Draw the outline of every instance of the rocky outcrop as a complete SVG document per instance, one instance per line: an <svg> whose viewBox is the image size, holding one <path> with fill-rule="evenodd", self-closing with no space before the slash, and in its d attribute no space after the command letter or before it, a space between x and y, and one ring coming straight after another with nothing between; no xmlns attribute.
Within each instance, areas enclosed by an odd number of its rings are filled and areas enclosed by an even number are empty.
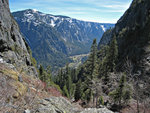
<svg viewBox="0 0 150 113"><path fill-rule="evenodd" d="M75 103L71 103L67 98L63 97L60 95L56 97L55 98L56 94L52 94L52 93L50 90L49 92L45 90L44 85L41 81L34 77L30 77L25 74L26 73L21 73L11 64L4 62L0 62L0 97L3 97L1 98L0 99L0 110L2 113L6 111L12 113L59 113L114 113L109 110L105 108L101 108L95 109L97 108L91 108L85 109L81 107ZM22 80L20 82L20 76Z"/></svg>
<svg viewBox="0 0 150 113"><path fill-rule="evenodd" d="M74 105L70 105L72 104L64 98L62 97L51 97L51 98L40 100L39 103L37 111L40 113L50 113L48 112L53 113L59 113L57 112L62 113L75 113L76 111L73 106Z"/></svg>
<svg viewBox="0 0 150 113"><path fill-rule="evenodd" d="M114 113L106 108L97 108L99 109L94 108L80 109L74 106L67 100L63 97L52 97L50 98L41 100L37 103L39 103L38 107L36 111L38 113Z"/></svg>
<svg viewBox="0 0 150 113"><path fill-rule="evenodd" d="M12 16L10 12L8 0L0 0L0 34L0 58L1 58L8 63L13 64L19 69L17 70L22 70L26 71L29 75L33 75L33 76L37 74L36 70L35 69L32 65L31 58L29 52L30 50L28 46L24 40L24 39L21 34L18 26L16 22Z"/></svg>
<svg viewBox="0 0 150 113"><path fill-rule="evenodd" d="M114 113L106 108L97 108L99 109L93 108L88 108L79 113Z"/></svg>

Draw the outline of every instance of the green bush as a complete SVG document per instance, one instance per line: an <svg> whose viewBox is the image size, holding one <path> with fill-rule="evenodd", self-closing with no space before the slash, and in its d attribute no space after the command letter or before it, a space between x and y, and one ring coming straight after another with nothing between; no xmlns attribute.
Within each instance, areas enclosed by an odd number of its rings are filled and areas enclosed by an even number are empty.
<svg viewBox="0 0 150 113"><path fill-rule="evenodd" d="M103 96L100 96L99 99L99 103L102 105L104 105L104 101Z"/></svg>
<svg viewBox="0 0 150 113"><path fill-rule="evenodd" d="M63 88L63 95L69 98L69 93L67 89L66 84Z"/></svg>
<svg viewBox="0 0 150 113"><path fill-rule="evenodd" d="M60 87L58 86L60 85L55 84L52 80L49 85L50 86L54 87L55 88L62 94L62 91Z"/></svg>

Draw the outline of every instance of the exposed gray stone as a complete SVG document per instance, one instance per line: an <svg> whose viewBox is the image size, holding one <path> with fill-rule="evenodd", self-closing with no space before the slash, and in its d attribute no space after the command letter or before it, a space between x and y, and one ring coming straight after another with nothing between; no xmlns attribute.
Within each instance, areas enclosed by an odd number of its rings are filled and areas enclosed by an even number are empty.
<svg viewBox="0 0 150 113"><path fill-rule="evenodd" d="M88 108L83 111L79 113L114 113L106 108L98 108L100 109L92 108Z"/></svg>
<svg viewBox="0 0 150 113"><path fill-rule="evenodd" d="M104 108L100 108L98 109L94 108L82 109L82 110L74 106L69 101L63 97L51 97L51 98L40 100L39 99L39 103L38 101L39 105L37 109L38 109L37 112L40 113L113 113L112 111L108 110L109 109L102 107Z"/></svg>
<svg viewBox="0 0 150 113"><path fill-rule="evenodd" d="M34 67L32 65L30 55L26 46L24 39L21 34L18 26L16 22L10 12L8 0L0 0L0 63L8 63L8 66L11 66L14 70L14 67L19 70L26 68L26 69L30 69L32 67L32 70L28 71L28 70L26 71L30 73L27 75L31 75L35 76L35 73L37 77L37 74L36 69L33 69ZM34 72L32 71L34 70ZM5 61L7 62L4 62ZM29 67L30 65L30 68Z"/></svg>
<svg viewBox="0 0 150 113"><path fill-rule="evenodd" d="M19 82L23 82L22 75L20 75L19 74L18 79Z"/></svg>
<svg viewBox="0 0 150 113"><path fill-rule="evenodd" d="M26 113L30 113L30 111L31 110L27 109L23 112Z"/></svg>

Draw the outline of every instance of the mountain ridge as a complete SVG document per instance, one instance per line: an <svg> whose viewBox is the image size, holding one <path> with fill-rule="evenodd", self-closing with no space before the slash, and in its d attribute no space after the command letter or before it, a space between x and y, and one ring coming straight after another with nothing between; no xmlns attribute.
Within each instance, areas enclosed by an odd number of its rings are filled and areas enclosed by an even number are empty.
<svg viewBox="0 0 150 113"><path fill-rule="evenodd" d="M106 24L110 24L115 25L115 23L111 23L107 22L105 23L101 22L91 21L87 20L77 19L73 17L62 15L57 14L59 15L57 15L49 13L46 13L38 10L32 9L28 8L30 9L26 9L10 12L13 13L22 12L26 11L30 11L40 13L42 15L48 15L58 17L69 18L74 19L80 21L93 23Z"/></svg>
<svg viewBox="0 0 150 113"><path fill-rule="evenodd" d="M20 26L20 28L27 41L30 46L32 51L33 51L33 55L37 60L39 64L53 65L51 66L54 67L59 67L64 66L67 62L71 62L71 59L69 59L69 56L88 53L91 45L94 38L97 38L98 41L104 32L106 28L107 29L110 29L108 28L115 26L112 24L105 24L90 22L86 22L75 19L66 16L62 16L40 13L42 12L31 10L33 9L27 9L29 10L25 10L17 12L12 13L14 17ZM40 41L43 40L44 46L48 46L47 47L43 47L41 48L46 48L50 51L44 52L47 54L41 53L40 53L39 49L35 49L40 47L39 45L43 46ZM61 60L60 56L64 56L61 58L64 60ZM59 55L55 53L59 53L61 55ZM57 60L56 62L56 58L57 56ZM36 41L39 40L39 42ZM38 50L38 55L37 53Z"/></svg>

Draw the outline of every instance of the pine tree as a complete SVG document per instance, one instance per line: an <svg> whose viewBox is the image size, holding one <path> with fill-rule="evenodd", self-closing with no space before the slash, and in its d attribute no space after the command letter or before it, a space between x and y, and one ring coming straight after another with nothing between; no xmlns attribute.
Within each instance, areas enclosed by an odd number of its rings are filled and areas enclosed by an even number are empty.
<svg viewBox="0 0 150 113"><path fill-rule="evenodd" d="M109 94L114 100L115 103L119 104L120 107L121 103L121 102L123 98L123 96L125 85L126 79L125 75L123 75L120 80L119 83L119 85L117 89L113 91Z"/></svg>
<svg viewBox="0 0 150 113"><path fill-rule="evenodd" d="M76 84L72 84L72 87L70 93L72 98L73 97L75 96Z"/></svg>
<svg viewBox="0 0 150 113"><path fill-rule="evenodd" d="M44 70L42 66L43 65L40 65L39 72L40 75L43 75Z"/></svg>
<svg viewBox="0 0 150 113"><path fill-rule="evenodd" d="M107 52L106 56L103 58L99 66L100 66L99 69L99 77L105 76L104 77L104 81L106 85L109 81L109 74L108 76L109 72L111 72L115 71L116 63L118 55L118 48L116 38L116 37L115 35L110 43L109 47L107 47L105 48Z"/></svg>
<svg viewBox="0 0 150 113"><path fill-rule="evenodd" d="M116 36L114 36L110 44L107 55L106 60L107 58L107 63L108 67L107 65L108 70L107 68L108 71L113 72L115 68L116 65L115 64L117 60L118 54L118 48L116 38Z"/></svg>
<svg viewBox="0 0 150 113"><path fill-rule="evenodd" d="M79 91L78 93L79 89L76 90L75 95L76 100L81 99L81 96L83 100L84 99L88 101L90 101L91 97L91 93L92 91L91 87L93 84L93 79L97 77L98 75L98 66L97 51L97 44L96 39L94 39L92 44L91 49L89 56L87 60L80 69L79 73L78 74L78 78L81 82L82 79L82 87L83 85L82 89L83 87L82 92L83 90L82 95ZM76 86L76 88L79 88L79 86Z"/></svg>
<svg viewBox="0 0 150 113"><path fill-rule="evenodd" d="M109 73L108 75L109 70L107 69L109 69L109 65L108 62L107 57L104 57L103 62L102 60L101 65L100 70L99 70L101 75L99 76L104 76L104 82L106 85L109 81Z"/></svg>
<svg viewBox="0 0 150 113"><path fill-rule="evenodd" d="M60 69L58 75L56 77L55 83L59 85L62 90L63 88L63 87L65 84L65 80L64 76L63 71L64 70Z"/></svg>
<svg viewBox="0 0 150 113"><path fill-rule="evenodd" d="M69 93L67 88L66 85L63 87L63 95L69 98Z"/></svg>
<svg viewBox="0 0 150 113"><path fill-rule="evenodd" d="M45 76L44 69L42 65L40 65L39 71L39 75L40 81L41 79L44 83L45 79Z"/></svg>
<svg viewBox="0 0 150 113"><path fill-rule="evenodd" d="M49 85L51 81L51 66L48 66L46 69L46 81L47 85Z"/></svg>
<svg viewBox="0 0 150 113"><path fill-rule="evenodd" d="M63 69L60 70L59 81L60 86L62 89L65 84L65 80L63 72Z"/></svg>
<svg viewBox="0 0 150 113"><path fill-rule="evenodd" d="M91 89L87 89L85 92L85 99L87 102L87 103L91 100L92 94L92 90Z"/></svg>
<svg viewBox="0 0 150 113"><path fill-rule="evenodd" d="M129 86L129 89L125 91L124 96L123 94L123 99L125 104L129 104L128 103L131 98L132 92L131 93L131 88Z"/></svg>
<svg viewBox="0 0 150 113"><path fill-rule="evenodd" d="M121 101L123 97L123 93L125 92L123 92L125 87L126 77L127 76L123 75L120 80L118 90L119 104L120 105L121 105Z"/></svg>
<svg viewBox="0 0 150 113"><path fill-rule="evenodd" d="M81 99L82 95L81 82L81 81L80 79L76 85L75 96L75 101L79 101L77 100Z"/></svg>
<svg viewBox="0 0 150 113"><path fill-rule="evenodd" d="M104 105L104 101L103 96L100 96L99 99L99 103L100 105Z"/></svg>
<svg viewBox="0 0 150 113"><path fill-rule="evenodd" d="M122 100L123 101L126 103L127 103L131 97L131 89L126 83L126 75L124 74L121 78L119 82L119 85L117 89L113 91L109 94L113 99L115 103L117 103L121 108L122 104Z"/></svg>
<svg viewBox="0 0 150 113"><path fill-rule="evenodd" d="M90 54L87 60L84 69L85 67L85 73L89 76L89 80L90 78L91 80L98 75L98 68L97 53L97 43L95 38L93 41L93 45L92 43Z"/></svg>
<svg viewBox="0 0 150 113"><path fill-rule="evenodd" d="M72 80L70 75L67 76L66 85L67 89L70 97L71 97L72 85Z"/></svg>
<svg viewBox="0 0 150 113"><path fill-rule="evenodd" d="M71 72L71 76L73 84L74 83L76 83L78 79L77 76L77 74L76 69L72 69Z"/></svg>

